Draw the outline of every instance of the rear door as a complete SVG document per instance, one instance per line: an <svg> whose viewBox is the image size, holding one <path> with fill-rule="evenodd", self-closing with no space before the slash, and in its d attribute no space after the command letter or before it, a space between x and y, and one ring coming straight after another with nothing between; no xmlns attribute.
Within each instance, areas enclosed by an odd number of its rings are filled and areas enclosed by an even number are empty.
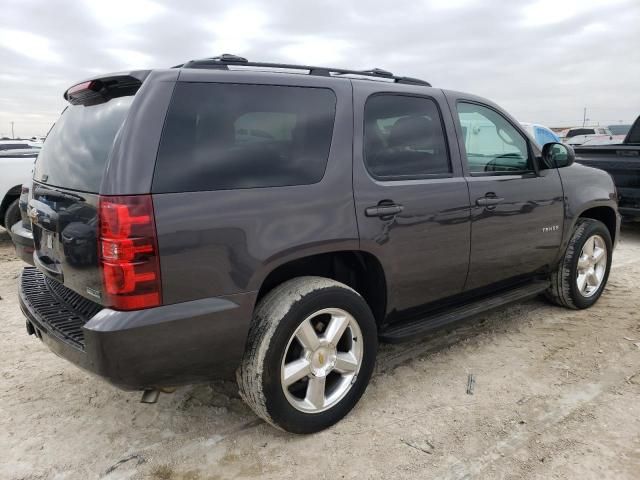
<svg viewBox="0 0 640 480"><path fill-rule="evenodd" d="M354 193L361 248L374 254L381 262L386 273L388 290L387 307L390 322L409 310L461 292L467 275L470 240L468 189L461 170L453 125L441 91L422 87L395 87L396 91L380 92L378 83L354 81L354 111L356 128L365 135L355 135L354 148Z"/></svg>
<svg viewBox="0 0 640 480"><path fill-rule="evenodd" d="M452 111L455 112L465 175L469 188L471 204L471 248L469 272L465 290L471 290L547 270L556 258L561 244L564 209L562 184L557 169L539 170L536 165L538 151L516 124L493 105L483 104L475 99L460 97L448 93Z"/></svg>
<svg viewBox="0 0 640 480"><path fill-rule="evenodd" d="M49 277L95 302L102 303L102 285L98 259L98 210L99 194L105 171L117 137L129 113L134 100L134 96L141 82L129 77L125 78L127 84L122 88L118 88L118 80L112 76L110 87L106 87L99 93L92 89L91 82L85 82L82 88L74 90L78 98L69 97L72 104L67 107L50 132L35 164L32 197L29 202L27 213L32 223L35 250L34 255L34 265Z"/></svg>

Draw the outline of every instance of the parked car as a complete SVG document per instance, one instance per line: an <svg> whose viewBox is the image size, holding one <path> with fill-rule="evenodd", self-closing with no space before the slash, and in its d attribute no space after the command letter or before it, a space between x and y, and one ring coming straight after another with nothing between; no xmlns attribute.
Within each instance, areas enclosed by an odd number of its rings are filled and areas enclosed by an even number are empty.
<svg viewBox="0 0 640 480"><path fill-rule="evenodd" d="M613 142L613 136L610 130L606 127L577 127L575 128L571 128L563 132L562 139L563 142L569 145L580 145L588 141L592 141L597 140L603 142Z"/></svg>
<svg viewBox="0 0 640 480"><path fill-rule="evenodd" d="M612 134L611 136L603 135L595 135L585 139L580 145L603 145L622 144L628 132L632 125L625 125L619 124L617 125L612 125L608 126L608 127Z"/></svg>
<svg viewBox="0 0 640 480"><path fill-rule="evenodd" d="M399 342L419 338L454 321L543 293L554 303L574 309L588 308L598 300L606 283L619 226L614 183L607 173L574 163L573 149L555 142L539 148L512 116L482 97L431 87L430 83L377 70L363 71L249 62L233 55L188 62L172 69L136 71L96 77L71 87L63 96L70 104L50 132L36 165L29 209L35 243L34 266L23 269L18 293L29 333L37 336L57 354L123 388L145 390L144 400L153 401L160 388L236 376L242 398L266 421L289 432L312 433L334 424L351 410L365 390L373 370L378 341Z"/></svg>
<svg viewBox="0 0 640 480"><path fill-rule="evenodd" d="M18 202L20 216L20 220L14 223L10 229L10 235L15 247L17 256L30 265L34 265L33 256L34 248L33 237L31 227L31 222L28 216L28 206L30 187L28 183L22 185L21 192Z"/></svg>
<svg viewBox="0 0 640 480"><path fill-rule="evenodd" d="M628 220L640 220L640 116L639 116L621 144L596 146L586 145L576 147L576 159L579 163L604 170L612 176L616 185L619 202L619 212Z"/></svg>
<svg viewBox="0 0 640 480"><path fill-rule="evenodd" d="M4 227L9 230L11 226L20 220L20 214L18 201L20 196L23 182L27 181L31 177L34 161L40 149L28 149L9 149L0 151L0 188L0 226Z"/></svg>
<svg viewBox="0 0 640 480"><path fill-rule="evenodd" d="M547 127L539 124L520 122L521 126L535 139L539 147L543 147L546 143L560 143L561 141L557 134Z"/></svg>

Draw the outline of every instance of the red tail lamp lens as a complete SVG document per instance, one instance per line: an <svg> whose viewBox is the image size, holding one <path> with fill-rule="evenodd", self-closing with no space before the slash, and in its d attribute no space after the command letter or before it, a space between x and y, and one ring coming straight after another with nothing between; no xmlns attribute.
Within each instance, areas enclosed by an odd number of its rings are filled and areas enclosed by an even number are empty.
<svg viewBox="0 0 640 480"><path fill-rule="evenodd" d="M104 289L107 302L113 309L126 310L142 309L161 305L161 288L160 269L152 199L151 195L140 195L138 196L100 196L100 256Z"/></svg>

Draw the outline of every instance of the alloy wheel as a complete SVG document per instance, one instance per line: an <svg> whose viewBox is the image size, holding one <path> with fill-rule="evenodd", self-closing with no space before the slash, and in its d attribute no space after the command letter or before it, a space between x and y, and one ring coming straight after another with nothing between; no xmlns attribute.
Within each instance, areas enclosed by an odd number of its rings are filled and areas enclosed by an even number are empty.
<svg viewBox="0 0 640 480"><path fill-rule="evenodd" d="M363 354L362 332L354 317L344 310L336 308L321 309L307 317L298 327L290 338L286 348L281 367L281 383L285 396L291 405L298 410L307 413L318 413L326 410L337 404L348 393L356 378L362 362Z"/></svg>
<svg viewBox="0 0 640 480"><path fill-rule="evenodd" d="M590 297L596 293L600 288L605 277L607 266L607 247L604 239L599 235L593 235L587 239L582 248L578 261L576 277L576 281L577 287L581 295L585 297Z"/></svg>

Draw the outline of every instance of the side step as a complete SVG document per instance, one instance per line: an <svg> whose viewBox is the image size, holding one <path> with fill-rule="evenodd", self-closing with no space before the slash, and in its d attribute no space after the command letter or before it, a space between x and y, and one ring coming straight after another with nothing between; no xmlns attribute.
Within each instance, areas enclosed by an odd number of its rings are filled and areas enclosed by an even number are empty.
<svg viewBox="0 0 640 480"><path fill-rule="evenodd" d="M548 288L550 283L546 281L538 281L508 290L494 296L488 297L428 316L391 325L380 332L379 338L382 342L391 343L399 343L419 338L425 334L454 322L468 318L504 305L520 301L534 297Z"/></svg>

